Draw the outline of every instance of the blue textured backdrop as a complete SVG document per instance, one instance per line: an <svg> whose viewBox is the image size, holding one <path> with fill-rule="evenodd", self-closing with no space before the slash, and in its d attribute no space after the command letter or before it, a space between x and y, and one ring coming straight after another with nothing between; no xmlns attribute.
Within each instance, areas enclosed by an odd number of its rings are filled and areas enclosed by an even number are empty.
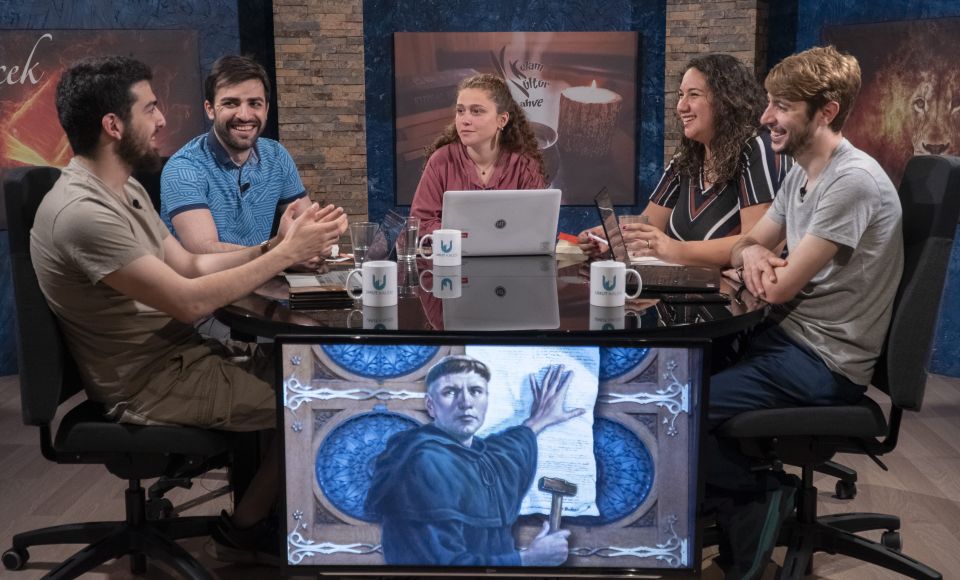
<svg viewBox="0 0 960 580"><path fill-rule="evenodd" d="M613 0L602 2L590 0L491 0L487 2L436 0L364 0L364 19L368 188L369 215L376 221L395 205L393 33L397 31L413 32L578 31L637 31L640 36L637 77L640 84L638 108L637 186L639 207L643 207L662 170L665 1ZM561 210L560 231L575 233L587 226L599 223L593 207L566 207Z"/></svg>
<svg viewBox="0 0 960 580"><path fill-rule="evenodd" d="M175 2L164 0L0 0L0 29L23 29L27 30L48 28L65 29L195 29L199 31L200 65L204 75L216 58L224 54L240 52L237 0L179 0ZM9 254L6 231L0 231L0 318L0 376L17 373L14 332L14 317L12 289L9 277ZM198 87L197 106L202 104L202 94ZM6 52L0 46L0 58Z"/></svg>
<svg viewBox="0 0 960 580"><path fill-rule="evenodd" d="M776 61L791 52L790 42L782 39L775 27L775 23L781 26L783 31L795 32L795 50L801 50L819 44L822 27L826 25L864 23L960 16L960 3L955 0L834 0L830 1L814 0L792 0L777 9L778 21L771 21L771 39L781 38L771 42L771 61L776 62L773 58L776 49ZM955 242L949 267L947 284L943 298L930 367L931 372L960 377L960 289L960 231ZM945 55L944 58L956 58L956 55ZM794 23L789 21L794 15Z"/></svg>

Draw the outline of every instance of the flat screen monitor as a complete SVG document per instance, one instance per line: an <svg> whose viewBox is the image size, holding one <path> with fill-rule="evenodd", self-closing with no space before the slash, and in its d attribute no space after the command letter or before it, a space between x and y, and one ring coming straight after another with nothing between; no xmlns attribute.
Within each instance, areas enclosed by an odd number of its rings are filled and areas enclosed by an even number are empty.
<svg viewBox="0 0 960 580"><path fill-rule="evenodd" d="M600 576L643 575L653 577L695 573L701 565L696 510L699 498L701 424L707 385L705 341L656 341L611 337L407 336L314 336L278 337L278 429L283 438L283 506L287 576L313 576L361 574L387 576L423 575Z"/></svg>

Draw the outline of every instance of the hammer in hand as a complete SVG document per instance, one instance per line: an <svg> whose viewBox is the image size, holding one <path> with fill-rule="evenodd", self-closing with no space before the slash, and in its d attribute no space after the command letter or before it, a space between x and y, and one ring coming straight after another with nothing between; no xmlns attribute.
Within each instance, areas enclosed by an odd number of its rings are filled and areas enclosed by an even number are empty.
<svg viewBox="0 0 960 580"><path fill-rule="evenodd" d="M545 492L550 493L552 498L550 517L550 533L554 533L560 529L560 521L562 509L563 496L574 496L577 492L577 485L559 478L541 477L538 483L538 490Z"/></svg>

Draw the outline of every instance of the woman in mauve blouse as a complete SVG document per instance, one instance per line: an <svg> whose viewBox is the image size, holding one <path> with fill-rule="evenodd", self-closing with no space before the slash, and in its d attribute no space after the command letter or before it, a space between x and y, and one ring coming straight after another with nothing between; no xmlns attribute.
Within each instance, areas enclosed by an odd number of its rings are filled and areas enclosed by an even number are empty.
<svg viewBox="0 0 960 580"><path fill-rule="evenodd" d="M491 189L495 190L544 189L546 182L543 161L536 139L523 111L513 99L505 82L499 77L488 74L479 74L466 79L459 84L454 123L450 124L427 151L427 160L411 206L410 215L420 217L420 236L425 235L440 227L444 191Z"/></svg>

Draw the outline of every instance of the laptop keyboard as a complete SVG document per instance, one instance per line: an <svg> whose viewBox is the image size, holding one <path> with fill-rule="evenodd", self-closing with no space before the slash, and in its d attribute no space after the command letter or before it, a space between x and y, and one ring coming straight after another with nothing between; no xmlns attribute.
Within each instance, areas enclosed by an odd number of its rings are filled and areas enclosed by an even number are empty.
<svg viewBox="0 0 960 580"><path fill-rule="evenodd" d="M635 266L635 269L640 273L644 287L675 287L679 284L680 278L683 274L685 270L685 266L661 266Z"/></svg>
<svg viewBox="0 0 960 580"><path fill-rule="evenodd" d="M670 266L656 265L632 265L641 275L644 293L651 292L655 293L668 292L676 293L681 292L719 292L719 279L713 280L709 272L705 274L700 268L677 265ZM632 277L627 279L632 282Z"/></svg>

